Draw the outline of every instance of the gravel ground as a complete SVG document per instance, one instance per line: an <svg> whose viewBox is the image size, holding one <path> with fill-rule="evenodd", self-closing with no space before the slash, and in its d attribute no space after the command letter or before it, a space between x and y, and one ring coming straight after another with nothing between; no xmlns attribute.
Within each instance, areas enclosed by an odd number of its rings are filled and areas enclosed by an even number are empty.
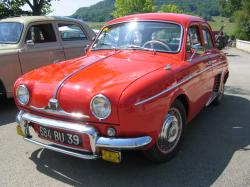
<svg viewBox="0 0 250 187"><path fill-rule="evenodd" d="M250 186L250 74L250 54L234 49L228 49L227 51L230 64L230 76L226 88L226 94L224 98L224 103L218 107L210 107L206 108L190 123L185 141L181 151L176 158L167 163L160 165L153 164L144 159L140 153L129 152L124 155L122 164L117 165L105 162L100 160L96 161L87 161L67 156L47 150L43 150L38 147L24 142L15 132L15 117L17 110L12 100L0 104L0 186L69 186L67 185L77 186L165 186L163 187L188 186L192 187L199 186Z"/></svg>

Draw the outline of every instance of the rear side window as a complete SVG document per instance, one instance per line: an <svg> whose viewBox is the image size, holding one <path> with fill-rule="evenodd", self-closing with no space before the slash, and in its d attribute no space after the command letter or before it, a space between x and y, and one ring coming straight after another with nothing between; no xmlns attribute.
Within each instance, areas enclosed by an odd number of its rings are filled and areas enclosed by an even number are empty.
<svg viewBox="0 0 250 187"><path fill-rule="evenodd" d="M208 28L207 29L206 27L202 29L203 36L205 45L206 50L207 49L212 49L214 47L213 44L212 38Z"/></svg>
<svg viewBox="0 0 250 187"><path fill-rule="evenodd" d="M197 26L191 26L188 31L187 40L187 52L190 52L192 44L193 45L201 44L200 45L202 46L200 33L199 31L199 27Z"/></svg>
<svg viewBox="0 0 250 187"><path fill-rule="evenodd" d="M56 36L54 31L53 26L52 24L40 24L38 25L34 25L29 28L28 33L26 38L26 42L27 40L31 40L35 43L43 43L52 42L56 42Z"/></svg>
<svg viewBox="0 0 250 187"><path fill-rule="evenodd" d="M81 28L81 27L75 24L58 24L58 28L62 39L64 41L71 41L84 40L88 40L88 39L84 32Z"/></svg>

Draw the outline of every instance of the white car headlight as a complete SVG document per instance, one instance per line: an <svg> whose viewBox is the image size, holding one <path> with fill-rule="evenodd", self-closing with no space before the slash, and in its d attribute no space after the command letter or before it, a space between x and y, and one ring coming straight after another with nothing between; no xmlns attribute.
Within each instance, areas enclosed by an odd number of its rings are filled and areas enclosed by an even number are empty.
<svg viewBox="0 0 250 187"><path fill-rule="evenodd" d="M91 101L90 106L92 113L96 118L101 120L102 119L106 119L111 113L111 104L108 98L105 96L101 94L97 94L99 95L94 96Z"/></svg>
<svg viewBox="0 0 250 187"><path fill-rule="evenodd" d="M28 88L24 85L19 85L17 89L16 90L16 94L18 102L22 105L27 105L29 101L30 98L30 94Z"/></svg>

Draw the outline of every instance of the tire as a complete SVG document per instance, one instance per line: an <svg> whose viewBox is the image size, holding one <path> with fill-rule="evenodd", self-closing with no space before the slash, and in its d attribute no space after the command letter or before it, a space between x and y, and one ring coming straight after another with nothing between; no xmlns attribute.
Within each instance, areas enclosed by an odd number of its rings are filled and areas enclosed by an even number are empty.
<svg viewBox="0 0 250 187"><path fill-rule="evenodd" d="M144 152L146 157L147 158L152 161L158 163L162 163L167 161L173 158L179 151L181 147L183 140L185 129L186 116L186 112L184 107L181 101L177 100L172 104L172 105L169 110L163 124L162 129L159 135L158 139L151 149ZM170 123L168 123L171 118L171 115L172 116L174 120ZM165 124L169 124L168 128L164 128Z"/></svg>
<svg viewBox="0 0 250 187"><path fill-rule="evenodd" d="M1 103L6 100L7 96L6 98L6 91L4 86L1 80L0 81L0 101Z"/></svg>
<svg viewBox="0 0 250 187"><path fill-rule="evenodd" d="M223 102L224 92L225 86L223 83L222 88L222 89L217 97L216 97L212 103L214 106L218 106L222 104Z"/></svg>
<svg viewBox="0 0 250 187"><path fill-rule="evenodd" d="M1 103L5 102L7 98L5 94L0 94L0 103Z"/></svg>

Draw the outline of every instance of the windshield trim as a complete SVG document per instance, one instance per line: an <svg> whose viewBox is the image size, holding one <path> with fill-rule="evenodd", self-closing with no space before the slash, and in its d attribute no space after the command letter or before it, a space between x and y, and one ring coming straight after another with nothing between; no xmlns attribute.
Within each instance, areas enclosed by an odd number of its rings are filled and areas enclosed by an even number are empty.
<svg viewBox="0 0 250 187"><path fill-rule="evenodd" d="M0 24L3 23L17 23L21 25L21 29L19 39L15 42L3 42L1 43L0 41L0 44L18 44L20 42L24 28L24 24L20 22L14 22L8 21L10 22L6 21L8 22L0 22Z"/></svg>
<svg viewBox="0 0 250 187"><path fill-rule="evenodd" d="M179 26L180 26L181 30L181 38L180 42L181 42L177 51L173 52L172 52L157 50L154 51L159 52L171 54L176 54L180 53L181 50L183 45L183 41L184 29L182 25L182 24L175 22L171 21L157 20L126 20L128 21L123 21L111 24L104 25L104 26L98 34L92 44L90 49L92 50L90 51L97 51L101 49L93 49L93 46L95 42L101 34L103 31L103 29L109 26L113 26L124 23L135 22L155 22L166 23L175 24ZM121 49L124 50L132 50L130 49ZM107 50L114 50L112 49L104 49ZM141 49L136 49L139 50L143 50Z"/></svg>

